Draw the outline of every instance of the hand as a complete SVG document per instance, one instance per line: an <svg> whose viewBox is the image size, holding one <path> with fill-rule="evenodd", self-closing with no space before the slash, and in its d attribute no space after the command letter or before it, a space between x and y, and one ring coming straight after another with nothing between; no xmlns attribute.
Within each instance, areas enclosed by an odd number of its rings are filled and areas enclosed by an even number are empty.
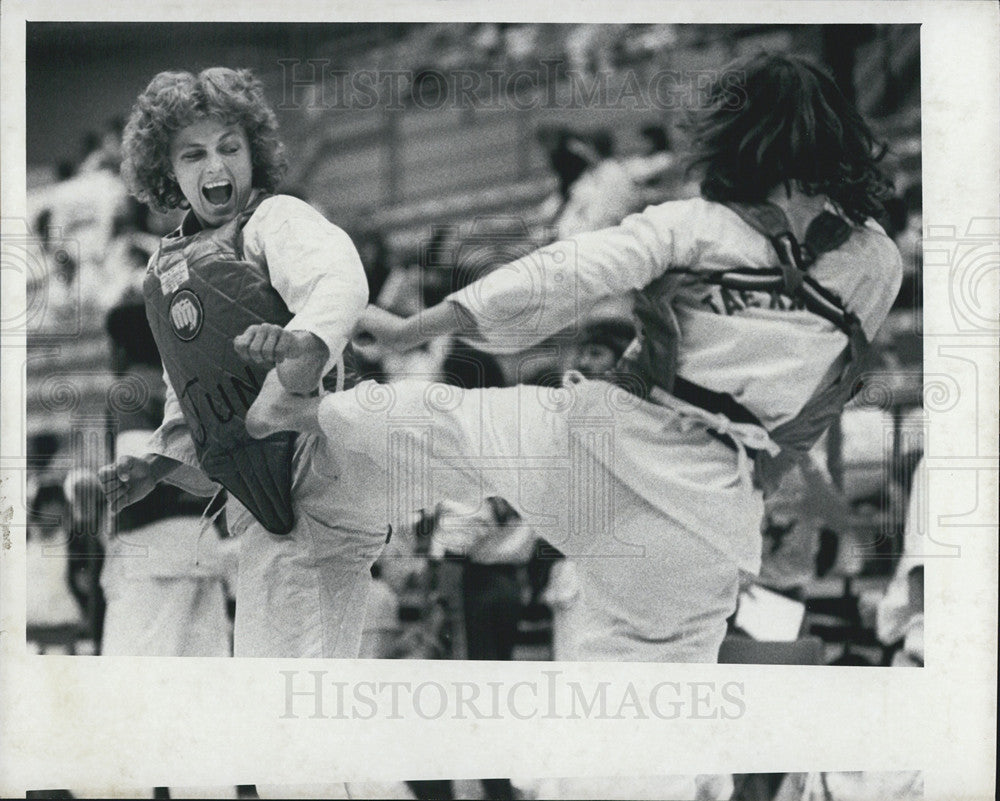
<svg viewBox="0 0 1000 801"><path fill-rule="evenodd" d="M149 457L122 456L115 462L101 467L98 472L98 479L112 511L116 513L146 496L154 489L160 478Z"/></svg>
<svg viewBox="0 0 1000 801"><path fill-rule="evenodd" d="M310 339L322 343L317 336L305 331L289 331L280 326L268 323L250 325L242 334L234 338L233 343L237 354L245 361L270 368L286 359L306 355L310 347Z"/></svg>
<svg viewBox="0 0 1000 801"><path fill-rule="evenodd" d="M373 345L399 352L403 352L408 349L419 345L419 342L408 342L407 319L398 316L374 305L369 305L363 313L355 330L355 342L364 349Z"/></svg>

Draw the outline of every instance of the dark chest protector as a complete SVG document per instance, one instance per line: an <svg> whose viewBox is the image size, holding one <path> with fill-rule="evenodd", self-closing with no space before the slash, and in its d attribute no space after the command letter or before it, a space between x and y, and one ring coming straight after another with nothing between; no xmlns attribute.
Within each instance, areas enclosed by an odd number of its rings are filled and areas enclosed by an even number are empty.
<svg viewBox="0 0 1000 801"><path fill-rule="evenodd" d="M146 312L167 376L180 404L203 471L237 498L270 533L287 534L295 524L291 493L295 433L281 433L259 440L249 436L243 420L257 396L269 369L244 362L235 351L232 340L250 325L264 322L285 326L293 316L270 282L266 269L245 259L243 248L243 228L264 197L260 197L232 221L218 228L184 235L184 227L164 239L147 272L144 283Z"/></svg>

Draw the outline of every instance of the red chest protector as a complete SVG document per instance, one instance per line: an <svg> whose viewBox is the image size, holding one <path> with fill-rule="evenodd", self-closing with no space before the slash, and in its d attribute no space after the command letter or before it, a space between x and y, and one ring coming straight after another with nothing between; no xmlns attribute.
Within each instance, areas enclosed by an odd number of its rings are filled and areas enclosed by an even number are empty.
<svg viewBox="0 0 1000 801"><path fill-rule="evenodd" d="M242 229L264 197L260 197L231 222L217 228L184 235L183 227L164 239L147 272L143 286L147 315L168 379L179 401L203 471L237 498L270 533L287 534L295 524L291 494L294 433L280 433L261 440L250 437L244 426L245 415L256 398L268 369L244 362L236 353L231 340L251 325L266 322L284 326L293 316L271 284L266 270L244 258Z"/></svg>

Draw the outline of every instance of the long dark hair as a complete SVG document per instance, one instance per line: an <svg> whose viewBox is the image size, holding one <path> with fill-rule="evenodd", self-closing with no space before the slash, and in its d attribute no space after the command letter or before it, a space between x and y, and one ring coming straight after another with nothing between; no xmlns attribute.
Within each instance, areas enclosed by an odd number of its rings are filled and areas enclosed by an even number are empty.
<svg viewBox="0 0 1000 801"><path fill-rule="evenodd" d="M763 53L735 62L724 69L709 88L706 105L687 122L695 147L690 169L704 167L701 196L716 202L762 203L775 187L794 185L809 195L826 195L855 224L882 214L882 201L892 195L892 185L878 167L886 149L826 72L805 58Z"/></svg>

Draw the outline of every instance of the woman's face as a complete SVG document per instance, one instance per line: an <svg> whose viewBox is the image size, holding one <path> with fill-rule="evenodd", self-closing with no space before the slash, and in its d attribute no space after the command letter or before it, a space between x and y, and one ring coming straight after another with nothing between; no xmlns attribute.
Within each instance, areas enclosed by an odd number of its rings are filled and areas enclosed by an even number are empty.
<svg viewBox="0 0 1000 801"><path fill-rule="evenodd" d="M246 207L252 192L252 161L248 136L241 125L228 125L217 119L209 117L199 120L176 132L171 139L170 159L174 175L184 196L204 227L217 227L231 220Z"/></svg>

